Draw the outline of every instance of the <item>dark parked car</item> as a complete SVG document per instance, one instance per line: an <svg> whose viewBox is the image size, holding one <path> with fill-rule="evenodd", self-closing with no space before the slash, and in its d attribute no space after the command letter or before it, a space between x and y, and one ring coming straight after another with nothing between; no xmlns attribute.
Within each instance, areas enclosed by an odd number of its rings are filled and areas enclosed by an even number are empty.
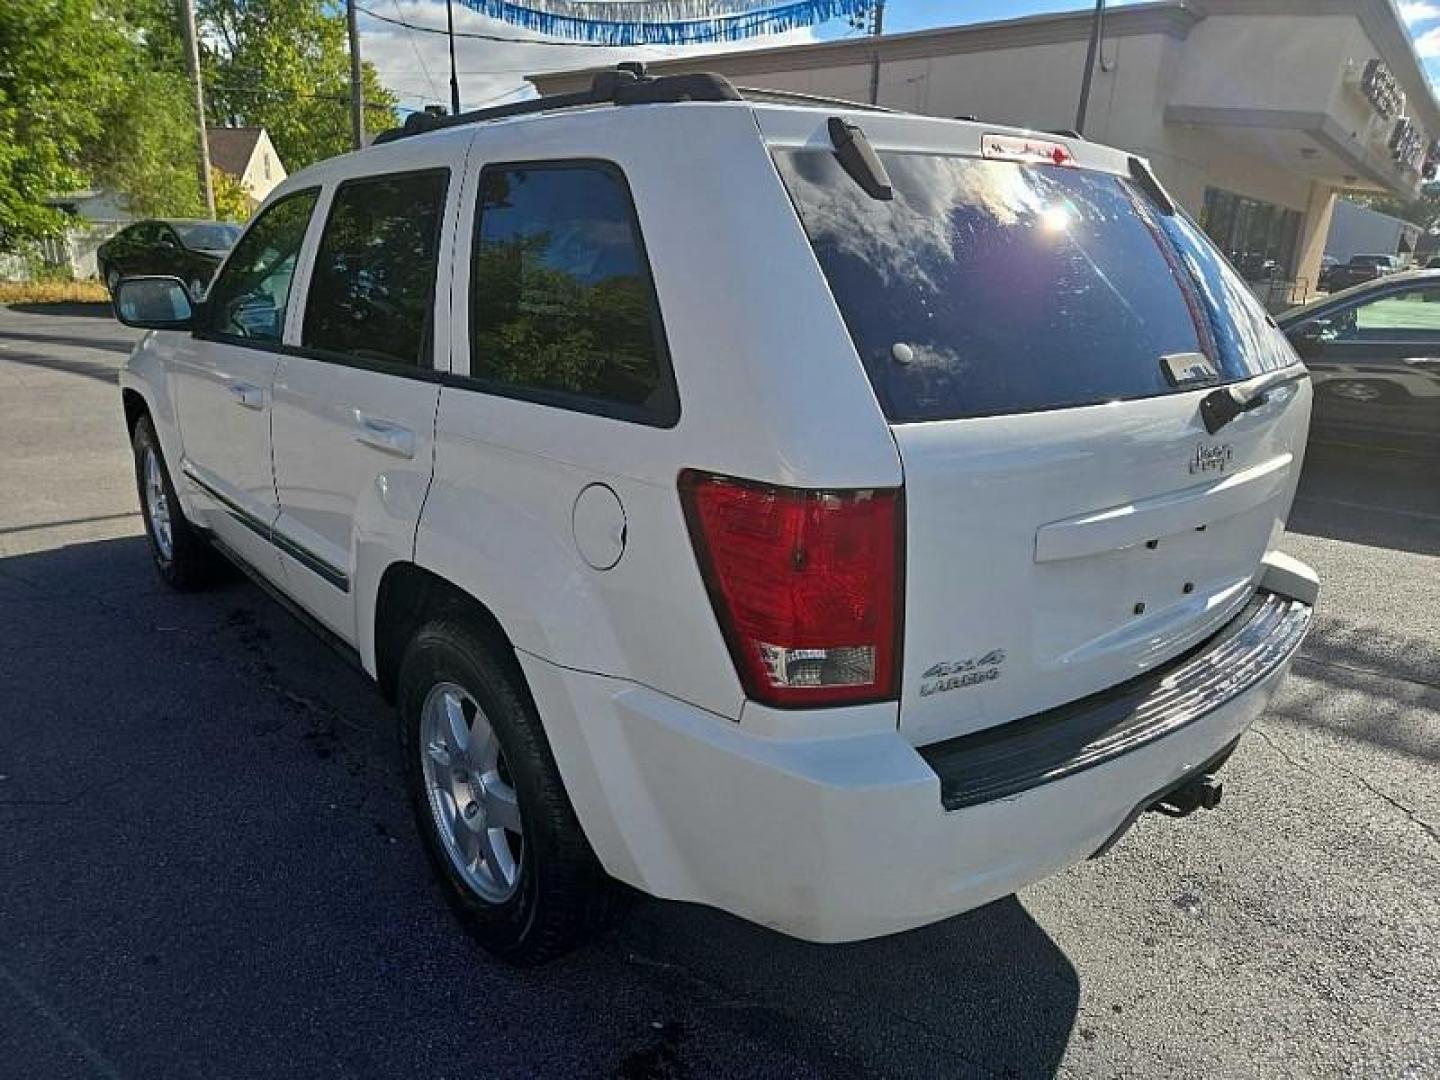
<svg viewBox="0 0 1440 1080"><path fill-rule="evenodd" d="M1425 270L1395 274L1344 291L1283 315L1278 322L1312 372L1315 394L1312 426L1317 436L1440 455L1440 271Z"/></svg>
<svg viewBox="0 0 1440 1080"><path fill-rule="evenodd" d="M186 282L192 295L198 299L203 293L215 271L241 233L241 226L226 222L174 220L146 220L129 226L99 247L97 257L100 275L113 295L118 282L125 277L159 274L177 277Z"/></svg>
<svg viewBox="0 0 1440 1080"><path fill-rule="evenodd" d="M1356 285L1377 280L1387 275L1398 272L1400 268L1399 258L1395 255L1381 254L1356 254L1346 263L1331 266L1322 272L1320 286L1323 290L1334 292Z"/></svg>

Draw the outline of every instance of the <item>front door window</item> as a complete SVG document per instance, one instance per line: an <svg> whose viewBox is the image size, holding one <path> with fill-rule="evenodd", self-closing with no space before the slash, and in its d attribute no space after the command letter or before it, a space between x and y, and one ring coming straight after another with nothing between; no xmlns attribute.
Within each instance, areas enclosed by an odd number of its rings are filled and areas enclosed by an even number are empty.
<svg viewBox="0 0 1440 1080"><path fill-rule="evenodd" d="M288 196L269 207L244 234L207 295L208 327L213 334L248 344L279 346L283 335L292 275L318 195L314 189Z"/></svg>

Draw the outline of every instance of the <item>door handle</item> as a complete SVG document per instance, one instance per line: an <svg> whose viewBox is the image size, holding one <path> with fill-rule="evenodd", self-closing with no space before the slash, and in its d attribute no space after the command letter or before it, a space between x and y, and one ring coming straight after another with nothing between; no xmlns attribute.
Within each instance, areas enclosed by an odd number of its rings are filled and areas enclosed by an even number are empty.
<svg viewBox="0 0 1440 1080"><path fill-rule="evenodd" d="M406 458L413 458L415 449L415 436L413 430L382 418L373 417L356 408L354 416L358 429L355 435L356 441L387 453Z"/></svg>
<svg viewBox="0 0 1440 1080"><path fill-rule="evenodd" d="M264 393L261 387L242 382L229 383L228 389L236 404L252 410L260 410L264 408Z"/></svg>

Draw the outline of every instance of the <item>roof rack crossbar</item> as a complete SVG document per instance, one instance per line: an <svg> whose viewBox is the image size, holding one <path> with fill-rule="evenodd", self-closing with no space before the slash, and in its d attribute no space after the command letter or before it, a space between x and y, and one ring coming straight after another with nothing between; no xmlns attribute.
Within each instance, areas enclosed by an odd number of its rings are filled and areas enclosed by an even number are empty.
<svg viewBox="0 0 1440 1080"><path fill-rule="evenodd" d="M373 139L376 145L447 128L517 116L599 104L626 105L691 101L738 101L742 97L724 76L710 73L701 73L654 77L647 75L643 64L630 62L620 65L617 69L598 73L587 90L548 96L450 115L415 113L409 116L402 127L381 132Z"/></svg>

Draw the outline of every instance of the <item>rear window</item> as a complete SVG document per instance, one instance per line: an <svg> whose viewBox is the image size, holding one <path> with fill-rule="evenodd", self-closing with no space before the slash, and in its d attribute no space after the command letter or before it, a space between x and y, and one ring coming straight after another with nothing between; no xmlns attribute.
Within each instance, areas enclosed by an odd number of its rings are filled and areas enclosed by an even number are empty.
<svg viewBox="0 0 1440 1080"><path fill-rule="evenodd" d="M881 153L896 192L893 201L871 200L827 151L780 151L775 158L882 406L892 422L966 418L1071 407L1178 392L1160 359L1166 355L1206 353L1228 379L1252 373L1247 348L1270 330L1263 322L1240 342L1210 340L1213 320L1225 317L1234 273L1209 262L1210 245L1178 228L1176 236L1162 240L1162 225L1123 178L1075 169L914 153ZM1215 275L1207 290L1191 278L1204 271ZM1187 254L1180 241L1199 249Z"/></svg>

